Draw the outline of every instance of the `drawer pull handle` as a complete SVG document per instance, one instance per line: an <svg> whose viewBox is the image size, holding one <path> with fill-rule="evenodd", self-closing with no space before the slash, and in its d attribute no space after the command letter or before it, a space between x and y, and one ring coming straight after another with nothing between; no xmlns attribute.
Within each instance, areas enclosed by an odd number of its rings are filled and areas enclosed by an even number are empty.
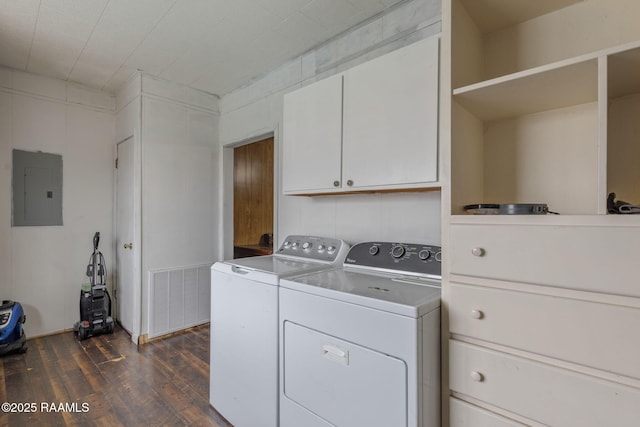
<svg viewBox="0 0 640 427"><path fill-rule="evenodd" d="M484 379L484 377L482 373L475 371L471 371L471 372L470 376L473 381L478 382L482 382Z"/></svg>
<svg viewBox="0 0 640 427"><path fill-rule="evenodd" d="M479 247L473 247L471 251L473 255L477 257L481 257L485 255L485 251L483 248Z"/></svg>
<svg viewBox="0 0 640 427"><path fill-rule="evenodd" d="M471 310L471 317L475 319L481 319L484 317L484 313L480 310L475 309Z"/></svg>

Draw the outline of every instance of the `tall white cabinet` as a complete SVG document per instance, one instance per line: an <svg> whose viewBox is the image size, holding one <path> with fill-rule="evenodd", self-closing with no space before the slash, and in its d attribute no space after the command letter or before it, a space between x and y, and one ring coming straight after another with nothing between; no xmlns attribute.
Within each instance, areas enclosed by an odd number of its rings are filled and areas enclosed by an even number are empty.
<svg viewBox="0 0 640 427"><path fill-rule="evenodd" d="M284 98L283 160L283 192L289 195L304 195L351 192L439 188L438 173L438 107L439 37L432 37L414 43L287 94Z"/></svg>
<svg viewBox="0 0 640 427"><path fill-rule="evenodd" d="M640 344L637 331L640 324L640 216L607 214L607 194L614 192L619 199L640 205L640 40L640 3L621 0L444 0L443 5L443 55L441 129L443 176L443 244L445 248L443 283L445 369L445 405L451 426L518 425L634 426L640 418ZM559 215L465 215L464 206L479 203L545 203Z"/></svg>

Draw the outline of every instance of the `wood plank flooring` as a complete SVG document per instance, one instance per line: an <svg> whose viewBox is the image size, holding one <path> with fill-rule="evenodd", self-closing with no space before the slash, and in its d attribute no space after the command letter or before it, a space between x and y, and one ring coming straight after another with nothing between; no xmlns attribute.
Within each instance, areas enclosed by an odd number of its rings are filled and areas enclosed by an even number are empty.
<svg viewBox="0 0 640 427"><path fill-rule="evenodd" d="M76 340L72 332L27 340L28 351L24 354L11 354L0 357L0 403L8 402L16 412L0 412L0 425L15 426L175 426L188 425L226 427L230 426L209 404L209 326L205 325L186 332L140 346L133 344L128 334L118 327L114 333L96 336L83 341Z"/></svg>

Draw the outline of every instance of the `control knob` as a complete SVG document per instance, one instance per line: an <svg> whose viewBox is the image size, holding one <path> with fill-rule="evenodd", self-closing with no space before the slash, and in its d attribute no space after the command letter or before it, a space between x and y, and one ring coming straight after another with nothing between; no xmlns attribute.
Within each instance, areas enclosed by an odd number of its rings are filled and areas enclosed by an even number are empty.
<svg viewBox="0 0 640 427"><path fill-rule="evenodd" d="M395 258L399 258L403 256L405 253L405 249L403 246L399 245L398 246L394 246L391 251L391 255Z"/></svg>
<svg viewBox="0 0 640 427"><path fill-rule="evenodd" d="M427 249L423 249L418 253L418 257L422 260L427 260L430 256L431 254L429 250Z"/></svg>
<svg viewBox="0 0 640 427"><path fill-rule="evenodd" d="M305 250L307 251L311 249L312 245L312 243L308 242L304 242L302 246L303 250Z"/></svg>
<svg viewBox="0 0 640 427"><path fill-rule="evenodd" d="M374 255L378 254L379 250L379 247L375 245L374 245L369 248L369 254L373 256Z"/></svg>
<svg viewBox="0 0 640 427"><path fill-rule="evenodd" d="M330 254L334 252L335 252L336 248L333 246L328 246L327 248L327 252Z"/></svg>

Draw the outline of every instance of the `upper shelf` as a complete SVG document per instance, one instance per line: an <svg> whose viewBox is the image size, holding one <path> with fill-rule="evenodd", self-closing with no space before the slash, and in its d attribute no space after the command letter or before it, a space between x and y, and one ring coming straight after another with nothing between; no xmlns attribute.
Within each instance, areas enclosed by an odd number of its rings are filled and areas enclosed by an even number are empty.
<svg viewBox="0 0 640 427"><path fill-rule="evenodd" d="M640 48L634 48L610 55L608 58L608 95L610 99L628 95L640 93Z"/></svg>
<svg viewBox="0 0 640 427"><path fill-rule="evenodd" d="M518 24L579 2L584 0L538 0L534 1L528 0L461 0L461 2L482 33L489 33L499 29Z"/></svg>
<svg viewBox="0 0 640 427"><path fill-rule="evenodd" d="M551 64L496 78L453 90L454 99L481 120L489 121L528 114L597 101L598 91L598 59L590 55L587 59L583 57Z"/></svg>

